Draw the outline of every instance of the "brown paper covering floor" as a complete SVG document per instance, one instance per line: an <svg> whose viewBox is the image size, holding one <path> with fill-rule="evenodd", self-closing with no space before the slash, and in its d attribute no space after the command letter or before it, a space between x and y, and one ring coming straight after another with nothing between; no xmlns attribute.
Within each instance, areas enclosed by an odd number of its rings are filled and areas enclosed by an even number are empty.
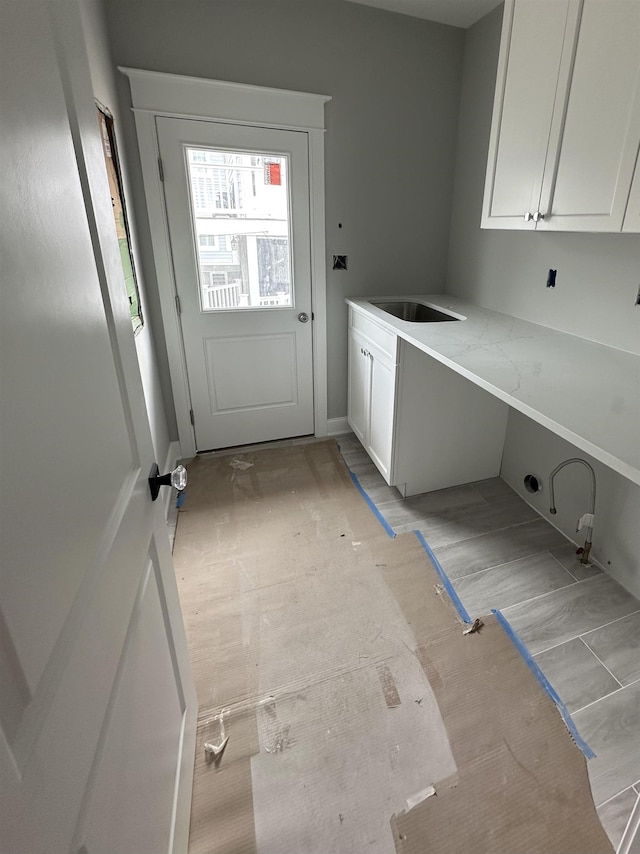
<svg viewBox="0 0 640 854"><path fill-rule="evenodd" d="M190 854L328 854L332 852L523 854L602 854L613 850L599 822L592 801L585 762L555 708L495 619L489 616L479 633L467 636L427 556L413 533L389 538L353 484L334 441L199 458L189 466L189 487L176 532L174 559L199 700L199 720L190 839ZM204 752L204 742L220 743L220 711L229 741L218 762Z"/></svg>

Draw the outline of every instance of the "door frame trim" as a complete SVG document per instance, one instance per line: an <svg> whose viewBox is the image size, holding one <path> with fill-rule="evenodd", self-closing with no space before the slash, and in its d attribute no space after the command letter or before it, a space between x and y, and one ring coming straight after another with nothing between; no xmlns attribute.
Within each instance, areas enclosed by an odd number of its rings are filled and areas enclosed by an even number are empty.
<svg viewBox="0 0 640 854"><path fill-rule="evenodd" d="M307 132L309 151L310 226L311 248L311 296L313 316L313 351L314 435L319 437L328 435L327 399L326 272L324 174L324 106L331 96L285 90L129 68L120 66L118 70L129 78L149 221L157 282L181 452L183 458L193 457L196 452L195 432L190 417L190 395L180 320L176 304L176 291L163 189L159 168L159 148L156 129L156 117L163 116Z"/></svg>

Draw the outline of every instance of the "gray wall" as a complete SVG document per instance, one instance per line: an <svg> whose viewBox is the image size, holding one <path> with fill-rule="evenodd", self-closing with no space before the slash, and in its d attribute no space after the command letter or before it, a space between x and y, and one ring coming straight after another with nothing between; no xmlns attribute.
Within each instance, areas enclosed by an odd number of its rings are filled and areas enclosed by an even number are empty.
<svg viewBox="0 0 640 854"><path fill-rule="evenodd" d="M118 65L331 95L326 111L326 201L328 348L328 418L345 416L346 410L347 315L344 296L395 293L443 292L445 281L464 31L335 0L232 0L168 2L161 0L107 0L112 56ZM148 229L139 180L134 186L138 229ZM345 273L330 270L332 254L348 254L350 267ZM153 271L153 260L145 237L145 268ZM133 142L133 127L128 125L129 143Z"/></svg>
<svg viewBox="0 0 640 854"><path fill-rule="evenodd" d="M543 234L479 229L502 14L501 6L466 32L453 213L449 255L447 291L481 305L623 349L640 352L640 307L633 307L640 279L640 235ZM598 489L593 555L632 593L640 597L640 560L637 545L637 521L640 517L640 488L519 413L510 412L501 473L504 479L538 510L579 545L584 536L575 532L576 521L589 508L589 481L583 468L575 465L560 472L556 484L558 515L551 518L548 512L548 475L557 463L573 455L587 459L596 469ZM542 478L544 492L533 497L524 490L523 479L529 471ZM545 288L548 267L558 268L557 289Z"/></svg>

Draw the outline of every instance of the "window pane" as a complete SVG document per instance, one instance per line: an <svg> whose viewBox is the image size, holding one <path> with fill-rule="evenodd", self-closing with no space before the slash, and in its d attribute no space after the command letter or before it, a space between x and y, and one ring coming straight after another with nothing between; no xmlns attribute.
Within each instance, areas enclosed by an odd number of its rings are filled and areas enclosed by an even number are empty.
<svg viewBox="0 0 640 854"><path fill-rule="evenodd" d="M201 307L203 311L288 307L293 306L293 299L287 156L190 147L186 150L193 219L195 228L194 243L198 263Z"/></svg>

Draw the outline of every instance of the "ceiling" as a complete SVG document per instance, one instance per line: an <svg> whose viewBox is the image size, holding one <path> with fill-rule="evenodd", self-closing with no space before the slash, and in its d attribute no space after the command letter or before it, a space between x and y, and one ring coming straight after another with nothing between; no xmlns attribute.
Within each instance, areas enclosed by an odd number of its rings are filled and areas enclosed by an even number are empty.
<svg viewBox="0 0 640 854"><path fill-rule="evenodd" d="M440 23L466 28L470 26L498 5L502 0L349 0L349 1Z"/></svg>

